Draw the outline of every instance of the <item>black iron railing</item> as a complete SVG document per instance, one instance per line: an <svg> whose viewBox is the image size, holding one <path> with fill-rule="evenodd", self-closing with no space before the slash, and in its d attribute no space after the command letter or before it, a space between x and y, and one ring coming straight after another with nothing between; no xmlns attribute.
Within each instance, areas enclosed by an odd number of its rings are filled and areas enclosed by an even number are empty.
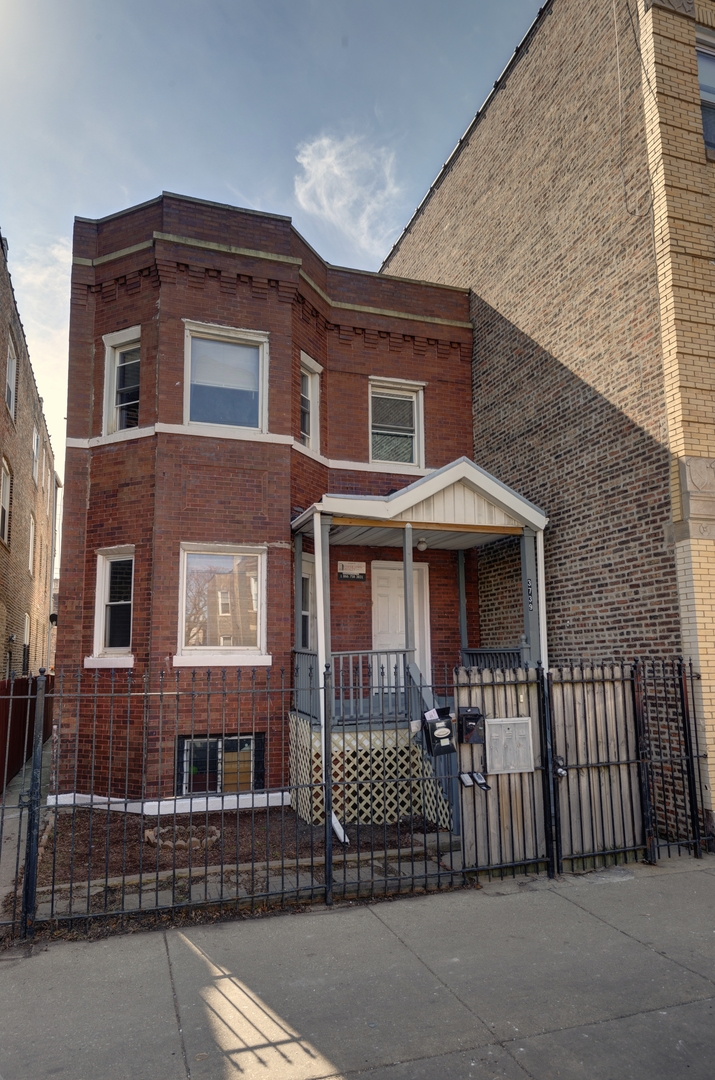
<svg viewBox="0 0 715 1080"><path fill-rule="evenodd" d="M0 934L30 936L41 929L173 916L207 909L222 914L277 905L412 892L467 883L482 874L549 873L637 858L701 852L710 842L704 817L704 755L697 717L698 677L681 661L608 665L583 663L562 668L456 669L441 683L427 682L404 651L377 665L374 653L340 654L319 680L311 653L296 654L301 686L272 669L165 673L139 678L132 672L66 672L55 679L13 680L0 689L0 717L5 717L4 792L0 809ZM421 727L425 711L447 703L458 727L460 708L479 709L483 720L475 738L437 751Z"/></svg>

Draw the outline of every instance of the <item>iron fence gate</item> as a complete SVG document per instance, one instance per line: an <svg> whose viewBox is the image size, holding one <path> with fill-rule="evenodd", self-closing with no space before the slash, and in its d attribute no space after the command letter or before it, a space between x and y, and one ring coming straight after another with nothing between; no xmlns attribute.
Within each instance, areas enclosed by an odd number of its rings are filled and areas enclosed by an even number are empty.
<svg viewBox="0 0 715 1080"><path fill-rule="evenodd" d="M456 669L426 686L403 656L393 656L395 671L379 654L355 654L353 669L320 678L308 659L301 657L293 681L270 670L174 673L136 679L132 672L81 672L0 683L0 752L3 764L0 818L0 932L7 938L33 935L37 927L180 917L204 910L219 915L237 910L405 893L469 883L483 874L558 873L646 856L650 861L678 852L701 853L706 843L703 771L706 765L694 706L697 683L691 667L678 660L609 665L584 663L551 669ZM440 707L457 718L465 708L484 718L473 741L440 747L422 731L423 713Z"/></svg>

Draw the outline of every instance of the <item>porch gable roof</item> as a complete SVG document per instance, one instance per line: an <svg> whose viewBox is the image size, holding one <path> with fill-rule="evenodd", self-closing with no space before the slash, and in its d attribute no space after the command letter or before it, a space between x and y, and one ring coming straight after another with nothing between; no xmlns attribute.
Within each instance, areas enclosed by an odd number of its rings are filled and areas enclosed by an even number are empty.
<svg viewBox="0 0 715 1080"><path fill-rule="evenodd" d="M462 457L387 496L370 496L327 493L292 522L293 531L301 531L308 526L315 511L351 519L364 519L368 522L391 524L393 528L407 522L422 524L423 528L453 526L497 533L503 529L505 534L520 532L524 526L543 531L549 520L542 510L467 458Z"/></svg>

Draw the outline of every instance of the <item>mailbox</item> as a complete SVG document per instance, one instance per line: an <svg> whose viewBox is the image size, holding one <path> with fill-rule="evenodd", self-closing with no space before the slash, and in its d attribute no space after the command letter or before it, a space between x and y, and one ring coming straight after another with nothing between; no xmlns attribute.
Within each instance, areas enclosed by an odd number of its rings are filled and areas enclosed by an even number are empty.
<svg viewBox="0 0 715 1080"><path fill-rule="evenodd" d="M485 744L485 728L484 717L479 707L461 707L458 712L458 734L459 742L465 744Z"/></svg>
<svg viewBox="0 0 715 1080"><path fill-rule="evenodd" d="M427 711L424 715L424 729L428 752L434 757L456 752L454 740L454 726L449 707L441 707Z"/></svg>

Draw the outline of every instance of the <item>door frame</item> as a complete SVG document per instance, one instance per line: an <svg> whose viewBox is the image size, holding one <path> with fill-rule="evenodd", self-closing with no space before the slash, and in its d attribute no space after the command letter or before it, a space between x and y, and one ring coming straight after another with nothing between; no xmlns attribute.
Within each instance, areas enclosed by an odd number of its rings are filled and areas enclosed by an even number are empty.
<svg viewBox="0 0 715 1080"><path fill-rule="evenodd" d="M415 660L426 683L431 683L432 676L431 667L430 607L429 588L429 565L423 562L413 563L413 570L416 574L414 604L415 636ZM372 641L374 647L375 621L375 605L374 600L375 578L374 570L389 569L404 574L403 560L373 560L371 564Z"/></svg>

